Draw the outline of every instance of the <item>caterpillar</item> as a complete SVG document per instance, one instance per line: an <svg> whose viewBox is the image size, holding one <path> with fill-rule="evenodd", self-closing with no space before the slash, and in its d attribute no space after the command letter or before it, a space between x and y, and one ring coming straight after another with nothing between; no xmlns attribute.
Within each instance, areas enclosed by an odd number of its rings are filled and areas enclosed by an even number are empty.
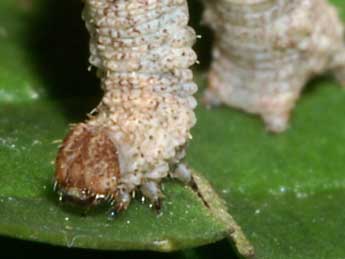
<svg viewBox="0 0 345 259"><path fill-rule="evenodd" d="M213 52L213 61L209 75L209 86L204 96L205 102L210 106L223 104L241 109L247 112L260 115L264 121L269 131L276 132L281 132L287 129L289 117L297 101L306 82L313 76L331 70L345 87L345 57L344 30L335 8L325 0L215 0L213 1L204 1L206 8L204 16L205 21L215 32L216 43Z"/></svg>
<svg viewBox="0 0 345 259"><path fill-rule="evenodd" d="M196 55L192 48L196 38L194 30L188 26L189 14L186 0L84 0L83 18L90 35L90 64L97 68L97 74L100 79L104 95L99 105L86 121L73 126L61 145L56 159L55 188L61 200L69 200L80 204L93 205L109 201L116 212L126 210L130 203L134 192L139 191L159 210L163 196L160 186L161 181L168 176L178 179L187 184L193 180L188 168L183 162L188 142L191 138L190 130L197 122L193 111L197 103L193 96L197 89L190 67L196 62Z"/></svg>

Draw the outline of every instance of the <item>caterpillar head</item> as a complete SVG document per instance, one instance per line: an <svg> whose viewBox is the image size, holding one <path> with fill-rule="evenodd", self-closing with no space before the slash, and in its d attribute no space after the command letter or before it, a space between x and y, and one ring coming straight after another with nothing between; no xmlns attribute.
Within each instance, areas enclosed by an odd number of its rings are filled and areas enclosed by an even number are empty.
<svg viewBox="0 0 345 259"><path fill-rule="evenodd" d="M114 199L116 195L116 191L120 173L117 151L117 149L109 137L107 128L93 126L88 124L80 123L72 128L70 133L68 134L59 150L56 162L56 167L54 187L58 193L61 200L70 201L82 205L96 205L101 202L108 199Z"/></svg>

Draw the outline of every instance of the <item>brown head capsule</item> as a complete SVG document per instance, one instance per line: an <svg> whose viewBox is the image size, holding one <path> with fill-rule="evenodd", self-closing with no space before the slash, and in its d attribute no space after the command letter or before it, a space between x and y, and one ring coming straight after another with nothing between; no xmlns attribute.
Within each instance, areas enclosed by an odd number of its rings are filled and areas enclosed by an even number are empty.
<svg viewBox="0 0 345 259"><path fill-rule="evenodd" d="M99 128L82 123L73 127L71 131L64 141L59 151L56 161L56 174L55 179L60 196L68 200L87 205L92 204L96 204L109 196L116 196L117 184L120 177L120 172L116 147L110 139L106 128Z"/></svg>
<svg viewBox="0 0 345 259"><path fill-rule="evenodd" d="M197 57L191 47L195 40L195 32L188 26L189 14L186 0L85 0L83 18L90 33L90 63L97 68L105 94L93 117L86 122L75 126L65 140L59 152L56 164L56 174L55 178L57 190L62 198L66 196L75 201L90 204L96 204L101 200L109 198L118 211L126 209L130 202L133 192L139 190L159 209L162 196L159 183L172 172L185 156L187 143L190 138L190 130L196 122L193 110L197 104L192 95L198 90L193 80L193 75L189 67L195 63Z"/></svg>
<svg viewBox="0 0 345 259"><path fill-rule="evenodd" d="M205 20L215 30L216 41L214 51L214 59L209 76L209 87L205 95L205 101L211 105L224 104L238 108L248 112L258 114L262 117L270 131L277 132L284 131L287 127L290 114L306 82L313 76L328 70L334 71L345 86L345 57L344 30L335 9L325 0L205 0L206 9Z"/></svg>

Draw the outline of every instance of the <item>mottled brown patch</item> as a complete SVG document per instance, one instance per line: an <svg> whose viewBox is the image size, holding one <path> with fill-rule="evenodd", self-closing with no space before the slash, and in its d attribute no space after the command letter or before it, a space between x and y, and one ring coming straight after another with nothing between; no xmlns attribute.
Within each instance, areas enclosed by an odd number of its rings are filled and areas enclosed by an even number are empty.
<svg viewBox="0 0 345 259"><path fill-rule="evenodd" d="M116 147L109 137L107 128L99 128L82 123L73 127L71 131L65 139L59 151L56 161L56 170L55 177L59 192L63 195L65 195L73 200L82 202L114 194L116 190L118 179L120 175L119 165Z"/></svg>

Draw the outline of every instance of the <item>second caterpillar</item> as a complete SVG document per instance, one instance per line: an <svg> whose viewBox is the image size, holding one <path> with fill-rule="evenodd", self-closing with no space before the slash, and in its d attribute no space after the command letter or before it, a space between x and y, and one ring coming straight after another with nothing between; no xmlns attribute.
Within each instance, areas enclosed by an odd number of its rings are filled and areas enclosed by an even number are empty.
<svg viewBox="0 0 345 259"><path fill-rule="evenodd" d="M315 75L331 70L345 87L345 55L344 28L337 14L336 9L324 0L219 0L209 1L205 0L206 9L205 16L206 22L214 29L216 38L214 53L214 59L209 76L209 87L205 95L206 102L210 105L217 105L223 103L261 116L269 130L273 132L281 132L287 129L290 115L307 81Z"/></svg>

